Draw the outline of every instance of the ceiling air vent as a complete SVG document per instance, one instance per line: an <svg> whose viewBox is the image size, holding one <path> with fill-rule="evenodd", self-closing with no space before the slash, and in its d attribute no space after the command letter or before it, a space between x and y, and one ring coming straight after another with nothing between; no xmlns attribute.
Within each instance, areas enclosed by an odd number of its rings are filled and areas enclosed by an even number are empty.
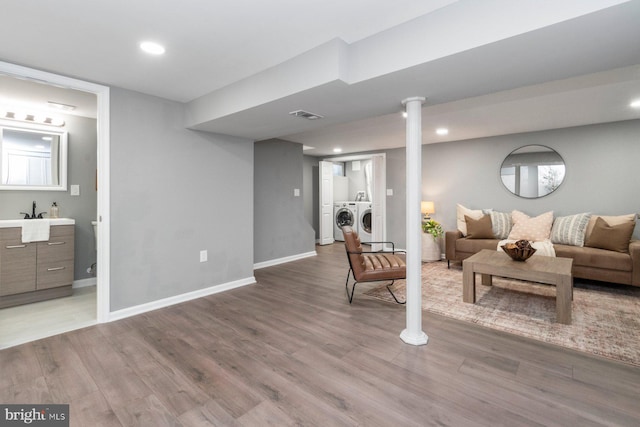
<svg viewBox="0 0 640 427"><path fill-rule="evenodd" d="M298 110L288 113L293 116L300 117L310 120L315 120L323 118L323 116L305 111L303 110Z"/></svg>

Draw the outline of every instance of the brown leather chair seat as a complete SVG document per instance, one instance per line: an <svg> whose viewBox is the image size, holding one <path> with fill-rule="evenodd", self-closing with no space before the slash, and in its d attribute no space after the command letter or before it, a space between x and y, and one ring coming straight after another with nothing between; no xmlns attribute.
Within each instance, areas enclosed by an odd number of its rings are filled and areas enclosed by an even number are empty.
<svg viewBox="0 0 640 427"><path fill-rule="evenodd" d="M396 302L403 304L405 302L400 302L393 293L390 288L396 279L406 279L406 265L404 257L400 255L403 251L395 251L395 245L391 242L373 242L372 243L392 244L392 251L378 251L374 252L364 250L357 233L349 226L343 226L342 230L345 242L345 247L350 266L345 285L349 302L352 302L356 284L362 282L389 281L391 282L386 286ZM349 278L352 273L355 281L352 288L351 293L349 293Z"/></svg>

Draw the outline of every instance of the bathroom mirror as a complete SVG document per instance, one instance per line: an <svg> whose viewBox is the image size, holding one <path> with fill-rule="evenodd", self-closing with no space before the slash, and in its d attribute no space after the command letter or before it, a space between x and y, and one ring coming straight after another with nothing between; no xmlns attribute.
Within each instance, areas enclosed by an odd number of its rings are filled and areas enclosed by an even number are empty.
<svg viewBox="0 0 640 427"><path fill-rule="evenodd" d="M565 177L565 165L561 156L551 148L540 145L528 145L515 150L508 155L503 162L500 171L502 183L511 193L524 198L537 198L545 196L556 190L562 183Z"/></svg>
<svg viewBox="0 0 640 427"><path fill-rule="evenodd" d="M0 190L34 190L67 191L67 133L62 131L0 126Z"/></svg>

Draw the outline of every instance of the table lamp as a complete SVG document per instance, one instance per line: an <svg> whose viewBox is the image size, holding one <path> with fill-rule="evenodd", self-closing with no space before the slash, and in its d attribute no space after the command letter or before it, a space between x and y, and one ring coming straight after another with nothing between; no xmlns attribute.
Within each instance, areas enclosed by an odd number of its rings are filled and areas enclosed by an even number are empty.
<svg viewBox="0 0 640 427"><path fill-rule="evenodd" d="M430 220L430 216L428 215L435 213L434 202L432 201L422 201L421 204L421 213L424 215L423 220L426 221Z"/></svg>

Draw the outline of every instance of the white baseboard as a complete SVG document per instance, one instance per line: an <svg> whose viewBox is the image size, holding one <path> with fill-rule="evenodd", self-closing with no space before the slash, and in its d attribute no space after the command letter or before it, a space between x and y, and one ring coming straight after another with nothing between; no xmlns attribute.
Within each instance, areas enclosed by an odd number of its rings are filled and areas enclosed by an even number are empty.
<svg viewBox="0 0 640 427"><path fill-rule="evenodd" d="M264 268L281 264L301 259L313 256L317 256L316 250L310 252L304 253L271 260L258 263L254 263L254 270Z"/></svg>
<svg viewBox="0 0 640 427"><path fill-rule="evenodd" d="M93 277L84 279L76 280L72 283L72 288L81 288L91 286L95 286L97 283L97 279L96 277Z"/></svg>
<svg viewBox="0 0 640 427"><path fill-rule="evenodd" d="M109 313L108 322L118 320L136 315L188 301L210 295L222 292L240 287L256 283L255 277L250 277L230 282L191 292L135 306L115 311Z"/></svg>

